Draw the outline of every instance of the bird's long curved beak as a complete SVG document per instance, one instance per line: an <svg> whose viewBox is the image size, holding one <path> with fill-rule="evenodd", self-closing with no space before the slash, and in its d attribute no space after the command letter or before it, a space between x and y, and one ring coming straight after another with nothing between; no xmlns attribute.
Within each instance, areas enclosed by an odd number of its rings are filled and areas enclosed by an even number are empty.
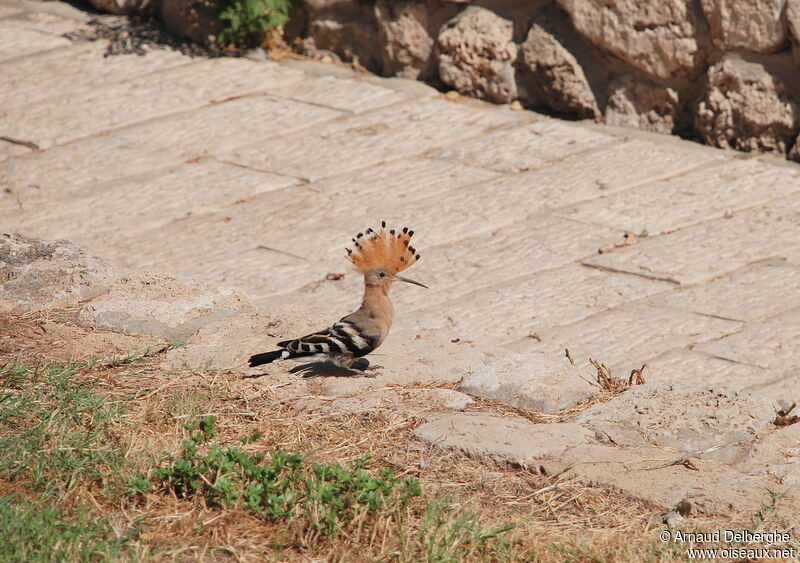
<svg viewBox="0 0 800 563"><path fill-rule="evenodd" d="M429 287L417 281L397 275L393 276L393 280L401 281L417 285L427 289Z"/></svg>

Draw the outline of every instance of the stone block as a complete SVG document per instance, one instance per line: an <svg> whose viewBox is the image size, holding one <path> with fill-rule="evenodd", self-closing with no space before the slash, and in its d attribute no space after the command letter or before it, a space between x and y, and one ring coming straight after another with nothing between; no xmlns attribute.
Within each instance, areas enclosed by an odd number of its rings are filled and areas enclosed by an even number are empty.
<svg viewBox="0 0 800 563"><path fill-rule="evenodd" d="M592 442L594 434L579 425L570 423L535 424L523 419L490 414L470 413L443 414L418 428L413 432L417 438L441 448L461 450L471 455L485 457L526 467L531 466L538 468L537 464L542 458L557 457L570 448Z"/></svg>
<svg viewBox="0 0 800 563"><path fill-rule="evenodd" d="M798 191L800 187L800 170L795 171L760 160L728 160L719 162L716 166L707 166L662 180L647 184L636 189L610 195L600 200L593 200L560 212L561 216L577 221L604 225L622 231L628 231L638 234L644 232L654 235L670 232L684 227L752 208Z"/></svg>
<svg viewBox="0 0 800 563"><path fill-rule="evenodd" d="M440 100L424 100L392 106L380 112L363 114L321 125L311 130L261 142L248 148L235 151L230 158L232 162L267 171L290 175L314 182L324 178L393 160L421 154L440 145L479 135L490 129L510 122L514 117L509 113L494 111L481 111Z"/></svg>
<svg viewBox="0 0 800 563"><path fill-rule="evenodd" d="M742 323L673 310L653 307L640 302L628 304L596 314L573 323L536 331L540 341L529 338L520 339L509 345L515 352L543 352L555 357L563 355L565 349L569 349L574 360L580 363L592 358L607 365L620 377L627 377L631 370L639 368L650 359L674 348L720 338L741 329Z"/></svg>
<svg viewBox="0 0 800 563"><path fill-rule="evenodd" d="M154 75L150 74L88 92L77 99L70 97L27 105L0 117L0 126L7 135L32 141L44 148L61 145L121 127L157 118L167 118L170 114L189 111L221 102L232 97L239 97L276 88L301 79L302 72L270 63L253 61L243 58L216 58L165 70ZM214 76L213 80L198 82L199 76Z"/></svg>
<svg viewBox="0 0 800 563"><path fill-rule="evenodd" d="M224 318L234 313L252 308L248 298L238 290L212 287L197 281L180 278L172 275L154 272L141 272L120 277L110 285L109 292L90 301L84 305L78 315L78 320L86 326L111 329L127 333L149 334L168 337L185 337L194 333L204 325Z"/></svg>
<svg viewBox="0 0 800 563"><path fill-rule="evenodd" d="M495 130L479 137L452 144L433 153L429 156L510 173L514 173L541 167L551 162L557 162L590 149L616 143L617 139L596 130L547 119L543 119L533 123Z"/></svg>
<svg viewBox="0 0 800 563"><path fill-rule="evenodd" d="M592 394L597 390L589 382L591 375L587 370L571 365L565 357L552 357L538 353L505 356L491 361L464 378L458 389L471 395L493 399L512 406L552 414L562 409L572 407Z"/></svg>
<svg viewBox="0 0 800 563"><path fill-rule="evenodd" d="M567 12L575 28L595 46L621 59L641 72L663 79L670 79L677 75L695 75L705 62L705 54L697 42L698 26L691 3L687 0L670 0L656 3L625 0L611 4L597 0L558 0L559 6Z"/></svg>
<svg viewBox="0 0 800 563"><path fill-rule="evenodd" d="M2 234L0 238L0 311L33 311L76 306L81 302L106 292L113 276L111 268L102 261L76 245L66 240L42 240L29 238L19 234Z"/></svg>
<svg viewBox="0 0 800 563"><path fill-rule="evenodd" d="M766 205L724 217L700 223L660 236L640 239L639 243L599 255L584 262L589 265L615 271L625 272L655 279L670 280L679 284L696 284L710 280L754 262L775 256L796 246L795 241L800 240L800 196L794 195L775 199Z"/></svg>

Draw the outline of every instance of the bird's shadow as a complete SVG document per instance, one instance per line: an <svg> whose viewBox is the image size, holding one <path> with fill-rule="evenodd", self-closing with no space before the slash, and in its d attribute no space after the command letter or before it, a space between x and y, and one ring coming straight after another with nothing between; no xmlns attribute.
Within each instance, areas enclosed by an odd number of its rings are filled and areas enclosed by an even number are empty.
<svg viewBox="0 0 800 563"><path fill-rule="evenodd" d="M301 373L304 378L327 377L350 377L363 375L356 371L338 366L330 362L311 362L313 363L301 364L290 369L289 373ZM356 361L352 367L362 372L369 366L369 361L363 358Z"/></svg>
<svg viewBox="0 0 800 563"><path fill-rule="evenodd" d="M366 358L361 358L353 364L351 369L340 367L330 362L315 362L298 365L288 370L291 374L301 373L304 378L327 377L353 377L364 376L364 370L369 369L370 363ZM243 379L256 379L270 374L265 372L243 376ZM376 366L377 369L382 366Z"/></svg>

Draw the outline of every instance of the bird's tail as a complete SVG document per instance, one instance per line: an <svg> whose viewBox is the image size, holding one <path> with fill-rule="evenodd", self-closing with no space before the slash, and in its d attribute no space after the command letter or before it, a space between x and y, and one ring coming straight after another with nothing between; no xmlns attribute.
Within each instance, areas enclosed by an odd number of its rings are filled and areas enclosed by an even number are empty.
<svg viewBox="0 0 800 563"><path fill-rule="evenodd" d="M249 360L249 366L252 367L274 362L276 360L280 359L282 354L283 350L277 350L270 352L262 353L251 356Z"/></svg>

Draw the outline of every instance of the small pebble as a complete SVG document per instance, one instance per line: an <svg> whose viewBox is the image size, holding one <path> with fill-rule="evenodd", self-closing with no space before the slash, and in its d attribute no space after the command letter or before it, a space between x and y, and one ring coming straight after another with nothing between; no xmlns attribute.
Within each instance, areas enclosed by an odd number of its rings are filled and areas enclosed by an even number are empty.
<svg viewBox="0 0 800 563"><path fill-rule="evenodd" d="M675 529L686 519L675 511L670 511L665 515L663 519L663 523L667 525L671 529Z"/></svg>
<svg viewBox="0 0 800 563"><path fill-rule="evenodd" d="M244 54L244 57L252 60L261 61L266 61L268 58L265 50L261 47L249 50Z"/></svg>

